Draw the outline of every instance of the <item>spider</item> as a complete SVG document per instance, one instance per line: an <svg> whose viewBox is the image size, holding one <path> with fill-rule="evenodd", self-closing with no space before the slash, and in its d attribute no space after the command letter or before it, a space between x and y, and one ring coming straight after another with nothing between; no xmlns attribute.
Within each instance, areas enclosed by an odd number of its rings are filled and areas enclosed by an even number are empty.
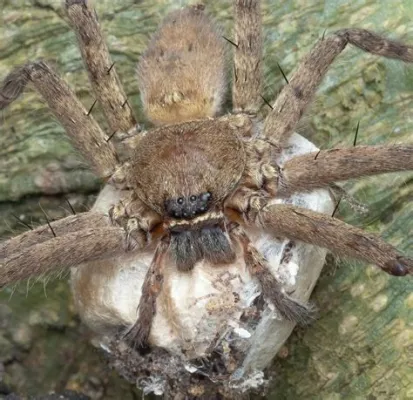
<svg viewBox="0 0 413 400"><path fill-rule="evenodd" d="M378 237L328 215L297 206L288 200L292 195L331 187L333 183L358 177L413 168L412 147L407 145L369 146L315 151L285 159L282 155L289 146L295 129L332 62L349 43L376 55L413 62L413 48L362 29L345 29L321 38L300 64L271 107L268 117L262 119L262 50L260 1L234 0L235 37L227 41L206 15L203 6L194 6L169 14L152 39L138 66L138 78L145 114L154 127L143 133L128 102L101 34L95 13L85 0L66 0L65 6L68 17L76 33L93 89L113 132L125 134L126 158L118 152L111 136L107 136L65 83L48 64L42 61L28 63L14 70L6 77L0 90L0 110L19 97L26 85L31 84L45 100L78 149L107 184L96 207L90 212L68 217L1 243L0 287L59 268L74 267L72 285L82 318L95 330L113 336L119 333L130 346L142 351L169 341L158 333L162 327L172 335L185 338L184 321L176 318L175 306L168 295L176 279L196 285L198 270L243 269L238 287L249 277L257 281L263 298L284 318L294 323L306 324L313 319L311 307L289 295L271 268L269 260L257 248L257 231L274 238L288 238L290 248L301 242L329 249L337 254L365 260L396 276L412 275L413 262ZM226 53L230 45L234 55L234 72L232 94L232 114L222 113L226 85ZM139 305L133 324L113 306L113 302ZM181 308L187 305L183 291Z"/></svg>

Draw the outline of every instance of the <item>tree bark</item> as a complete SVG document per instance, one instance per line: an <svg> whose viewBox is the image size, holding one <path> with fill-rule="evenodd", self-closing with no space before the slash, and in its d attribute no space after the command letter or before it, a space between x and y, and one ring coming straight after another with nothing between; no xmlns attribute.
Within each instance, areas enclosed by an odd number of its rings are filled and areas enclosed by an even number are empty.
<svg viewBox="0 0 413 400"><path fill-rule="evenodd" d="M269 399L413 399L413 279L389 277L373 266L342 260L327 263L313 298L320 310L320 319L310 327L296 330L276 359L272 368L276 377ZM0 394L3 386L22 394L36 394L53 390L73 389L82 391L97 399L134 398L131 387L105 368L104 362L85 340L88 335L75 318L66 282L58 281L47 285L47 299L41 285L36 285L26 294L26 285L21 285L9 301L13 288L7 288L0 296ZM25 95L1 114L0 188L0 235L7 236L25 228L12 214L29 225L45 222L37 204L40 200L52 218L59 218L70 212L66 199L79 211L89 207L101 183L73 148L60 127L34 92L26 91ZM353 146L356 125L360 122L357 144L412 143L413 124L411 100L413 91L413 66L368 55L349 47L332 67L299 131L323 149ZM413 6L410 0L305 1L295 0L284 2L269 0L263 2L265 50L265 99L273 100L284 83L277 62L288 76L319 37L340 28L351 27L368 28L413 45ZM74 36L66 23L60 0L0 0L0 80L12 69L27 61L41 58L52 62L88 108L94 101ZM406 172L359 180L345 184L346 189L369 207L368 213L360 214L343 201L338 215L348 222L378 233L409 256L413 256L413 244L410 238L413 226L413 173ZM95 1L96 9L120 77L139 120L143 121L135 74L136 64L149 36L166 13L183 1L104 1ZM227 37L231 37L231 2L207 1L207 8L225 28ZM97 104L92 113L110 135Z"/></svg>

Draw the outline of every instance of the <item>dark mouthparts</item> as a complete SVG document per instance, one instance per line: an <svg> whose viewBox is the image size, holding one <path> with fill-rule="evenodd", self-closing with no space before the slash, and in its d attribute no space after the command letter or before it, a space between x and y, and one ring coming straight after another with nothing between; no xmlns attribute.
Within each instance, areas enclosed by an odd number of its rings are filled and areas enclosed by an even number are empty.
<svg viewBox="0 0 413 400"><path fill-rule="evenodd" d="M171 230L171 236L170 249L172 253L172 257L175 259L177 268L181 271L191 271L197 262L204 259L214 264L227 264L235 261L235 255L228 237L224 232L220 225L208 225L198 229L180 230Z"/></svg>

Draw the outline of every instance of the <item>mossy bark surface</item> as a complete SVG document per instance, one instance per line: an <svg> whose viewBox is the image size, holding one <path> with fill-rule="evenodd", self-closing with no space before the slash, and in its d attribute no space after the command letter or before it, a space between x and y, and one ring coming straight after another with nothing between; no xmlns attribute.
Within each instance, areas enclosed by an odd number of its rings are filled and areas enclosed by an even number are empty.
<svg viewBox="0 0 413 400"><path fill-rule="evenodd" d="M276 381L269 399L413 399L413 278L392 278L372 266L345 260L327 263L313 297L320 310L320 318L313 326L296 331L274 362ZM45 285L32 282L4 290L0 295L0 393L8 388L21 394L35 394L68 388L82 391L97 399L133 399L137 392L106 368L99 352L92 347L90 334L79 324L72 306L66 282L62 279ZM0 234L4 237L26 229L13 215L32 225L46 222L38 206L39 200L51 218L59 218L70 213L65 197L80 211L89 207L101 183L73 148L58 123L49 113L46 106L33 91L27 90L23 97L1 113L0 132ZM353 146L356 125L360 122L357 144L412 143L413 123L413 67L400 62L380 59L349 47L331 69L299 130L323 149ZM367 28L413 44L413 4L412 0L377 1L369 0L283 1L268 0L263 2L265 37L265 98L273 99L284 84L277 62L288 76L318 38L337 29L350 26ZM27 61L41 58L50 61L73 88L87 107L94 102L74 35L67 26L60 0L0 0L0 80L12 69ZM369 207L368 214L357 214L343 201L338 215L353 224L378 233L409 256L413 256L413 173L406 172L349 182L344 187ZM111 53L128 95L129 101L142 121L135 71L136 63L150 35L166 12L188 2L163 1L103 0L95 4ZM225 28L229 38L232 21L230 2L206 1L208 9ZM92 112L108 132L97 104Z"/></svg>

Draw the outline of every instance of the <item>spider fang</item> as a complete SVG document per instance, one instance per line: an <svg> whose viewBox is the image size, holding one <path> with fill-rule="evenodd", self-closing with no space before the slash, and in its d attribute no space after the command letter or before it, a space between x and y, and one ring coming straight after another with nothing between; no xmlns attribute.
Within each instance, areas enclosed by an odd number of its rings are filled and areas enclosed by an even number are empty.
<svg viewBox="0 0 413 400"><path fill-rule="evenodd" d="M192 270L196 263L204 259L215 264L227 264L235 261L235 254L231 246L230 241L226 232L224 221L224 215L222 211L212 211L190 220L174 220L170 221L168 226L171 237L171 243L170 247L172 255L177 267L181 271L187 271Z"/></svg>

